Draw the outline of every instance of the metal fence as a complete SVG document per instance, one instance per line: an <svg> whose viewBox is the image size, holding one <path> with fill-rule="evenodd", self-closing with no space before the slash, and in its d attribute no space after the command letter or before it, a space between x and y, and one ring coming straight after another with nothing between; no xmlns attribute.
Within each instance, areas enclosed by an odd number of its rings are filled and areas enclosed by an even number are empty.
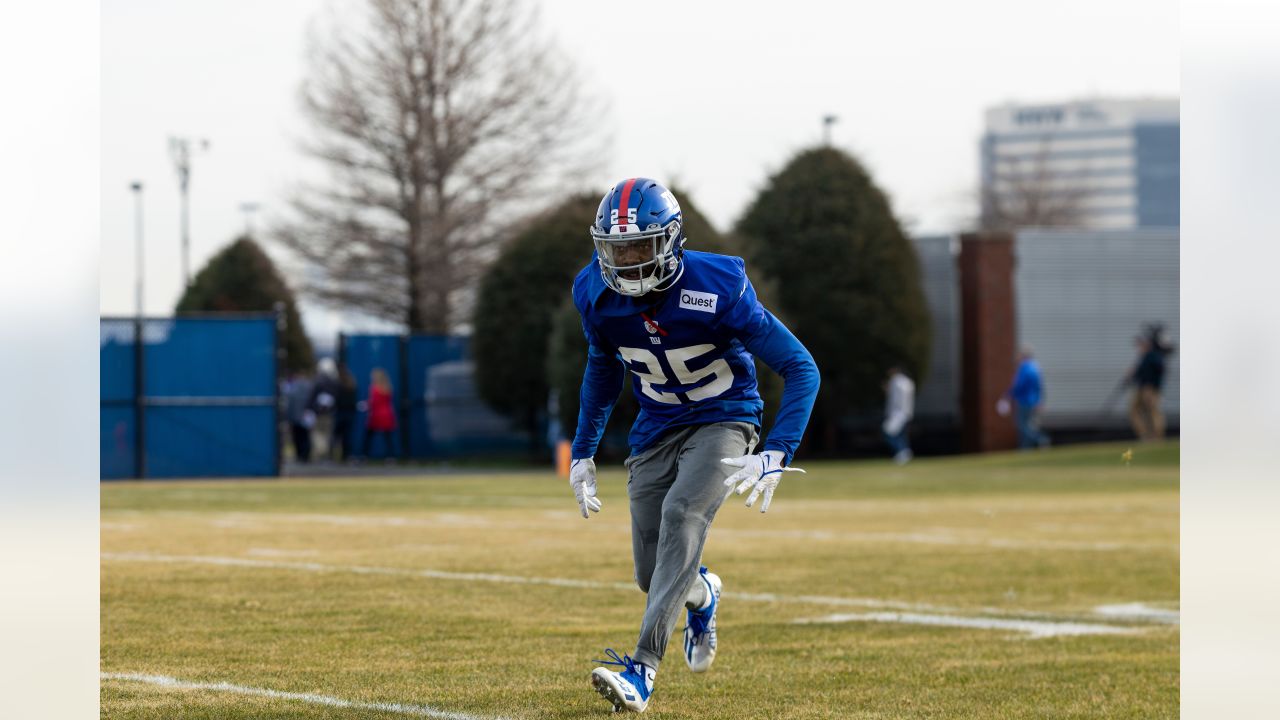
<svg viewBox="0 0 1280 720"><path fill-rule="evenodd" d="M175 318L103 318L100 323L100 474L103 479L158 477L268 476L279 475L277 360L278 356L277 320L273 314L184 316Z"/></svg>

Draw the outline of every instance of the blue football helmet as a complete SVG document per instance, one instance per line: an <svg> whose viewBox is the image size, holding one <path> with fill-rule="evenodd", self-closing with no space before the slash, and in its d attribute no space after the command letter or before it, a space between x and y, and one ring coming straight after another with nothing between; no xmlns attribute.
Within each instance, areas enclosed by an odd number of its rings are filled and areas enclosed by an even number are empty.
<svg viewBox="0 0 1280 720"><path fill-rule="evenodd" d="M630 178L619 182L605 194L600 204L595 221L589 230L594 242L602 276L607 286L622 295L637 296L670 287L683 272L682 247L685 241L682 211L673 193L652 179Z"/></svg>

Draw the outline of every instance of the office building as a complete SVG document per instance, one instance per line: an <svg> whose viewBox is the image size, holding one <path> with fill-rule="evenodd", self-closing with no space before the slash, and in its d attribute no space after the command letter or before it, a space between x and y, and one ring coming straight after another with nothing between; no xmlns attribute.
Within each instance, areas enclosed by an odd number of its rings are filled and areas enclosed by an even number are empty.
<svg viewBox="0 0 1280 720"><path fill-rule="evenodd" d="M988 109L981 147L982 225L989 228L1068 227L1119 229L1179 226L1179 103L1177 99L1115 99L1076 101L1054 104L1006 104Z"/></svg>

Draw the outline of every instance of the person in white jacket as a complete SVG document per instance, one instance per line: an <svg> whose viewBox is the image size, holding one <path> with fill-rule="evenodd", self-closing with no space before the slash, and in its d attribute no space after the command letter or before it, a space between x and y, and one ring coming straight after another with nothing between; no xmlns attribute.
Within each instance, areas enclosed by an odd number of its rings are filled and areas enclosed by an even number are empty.
<svg viewBox="0 0 1280 720"><path fill-rule="evenodd" d="M914 398L915 386L913 381L905 375L900 367L895 365L890 368L885 383L886 397L885 418L882 428L886 440L893 452L894 462L900 465L910 461L913 456L907 436L907 426L914 414Z"/></svg>

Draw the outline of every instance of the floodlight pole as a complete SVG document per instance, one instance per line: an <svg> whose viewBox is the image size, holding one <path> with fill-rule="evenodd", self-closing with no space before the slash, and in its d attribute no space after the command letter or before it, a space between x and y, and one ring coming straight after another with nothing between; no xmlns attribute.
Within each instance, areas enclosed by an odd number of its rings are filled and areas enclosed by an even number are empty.
<svg viewBox="0 0 1280 720"><path fill-rule="evenodd" d="M143 221L143 185L141 181L133 181L130 186L135 198L135 275L136 287L135 291L136 315L140 318L144 316L144 244Z"/></svg>
<svg viewBox="0 0 1280 720"><path fill-rule="evenodd" d="M831 126L838 121L838 116L830 114L823 116L823 142L824 146L830 146L831 142Z"/></svg>
<svg viewBox="0 0 1280 720"><path fill-rule="evenodd" d="M170 137L169 141L170 153L178 174L181 199L181 233L182 271L184 287L189 286L191 281L190 268L189 184L191 172L192 145L198 141L188 138ZM206 139L199 139L199 150L207 150L210 142Z"/></svg>
<svg viewBox="0 0 1280 720"><path fill-rule="evenodd" d="M145 418L145 327L144 298L143 203L143 185L141 181L133 181L130 186L135 198L135 214L136 312L134 320L133 368L134 372L133 382L134 390L133 404L134 418L133 428L134 442L134 476L140 479L145 478L147 473Z"/></svg>

